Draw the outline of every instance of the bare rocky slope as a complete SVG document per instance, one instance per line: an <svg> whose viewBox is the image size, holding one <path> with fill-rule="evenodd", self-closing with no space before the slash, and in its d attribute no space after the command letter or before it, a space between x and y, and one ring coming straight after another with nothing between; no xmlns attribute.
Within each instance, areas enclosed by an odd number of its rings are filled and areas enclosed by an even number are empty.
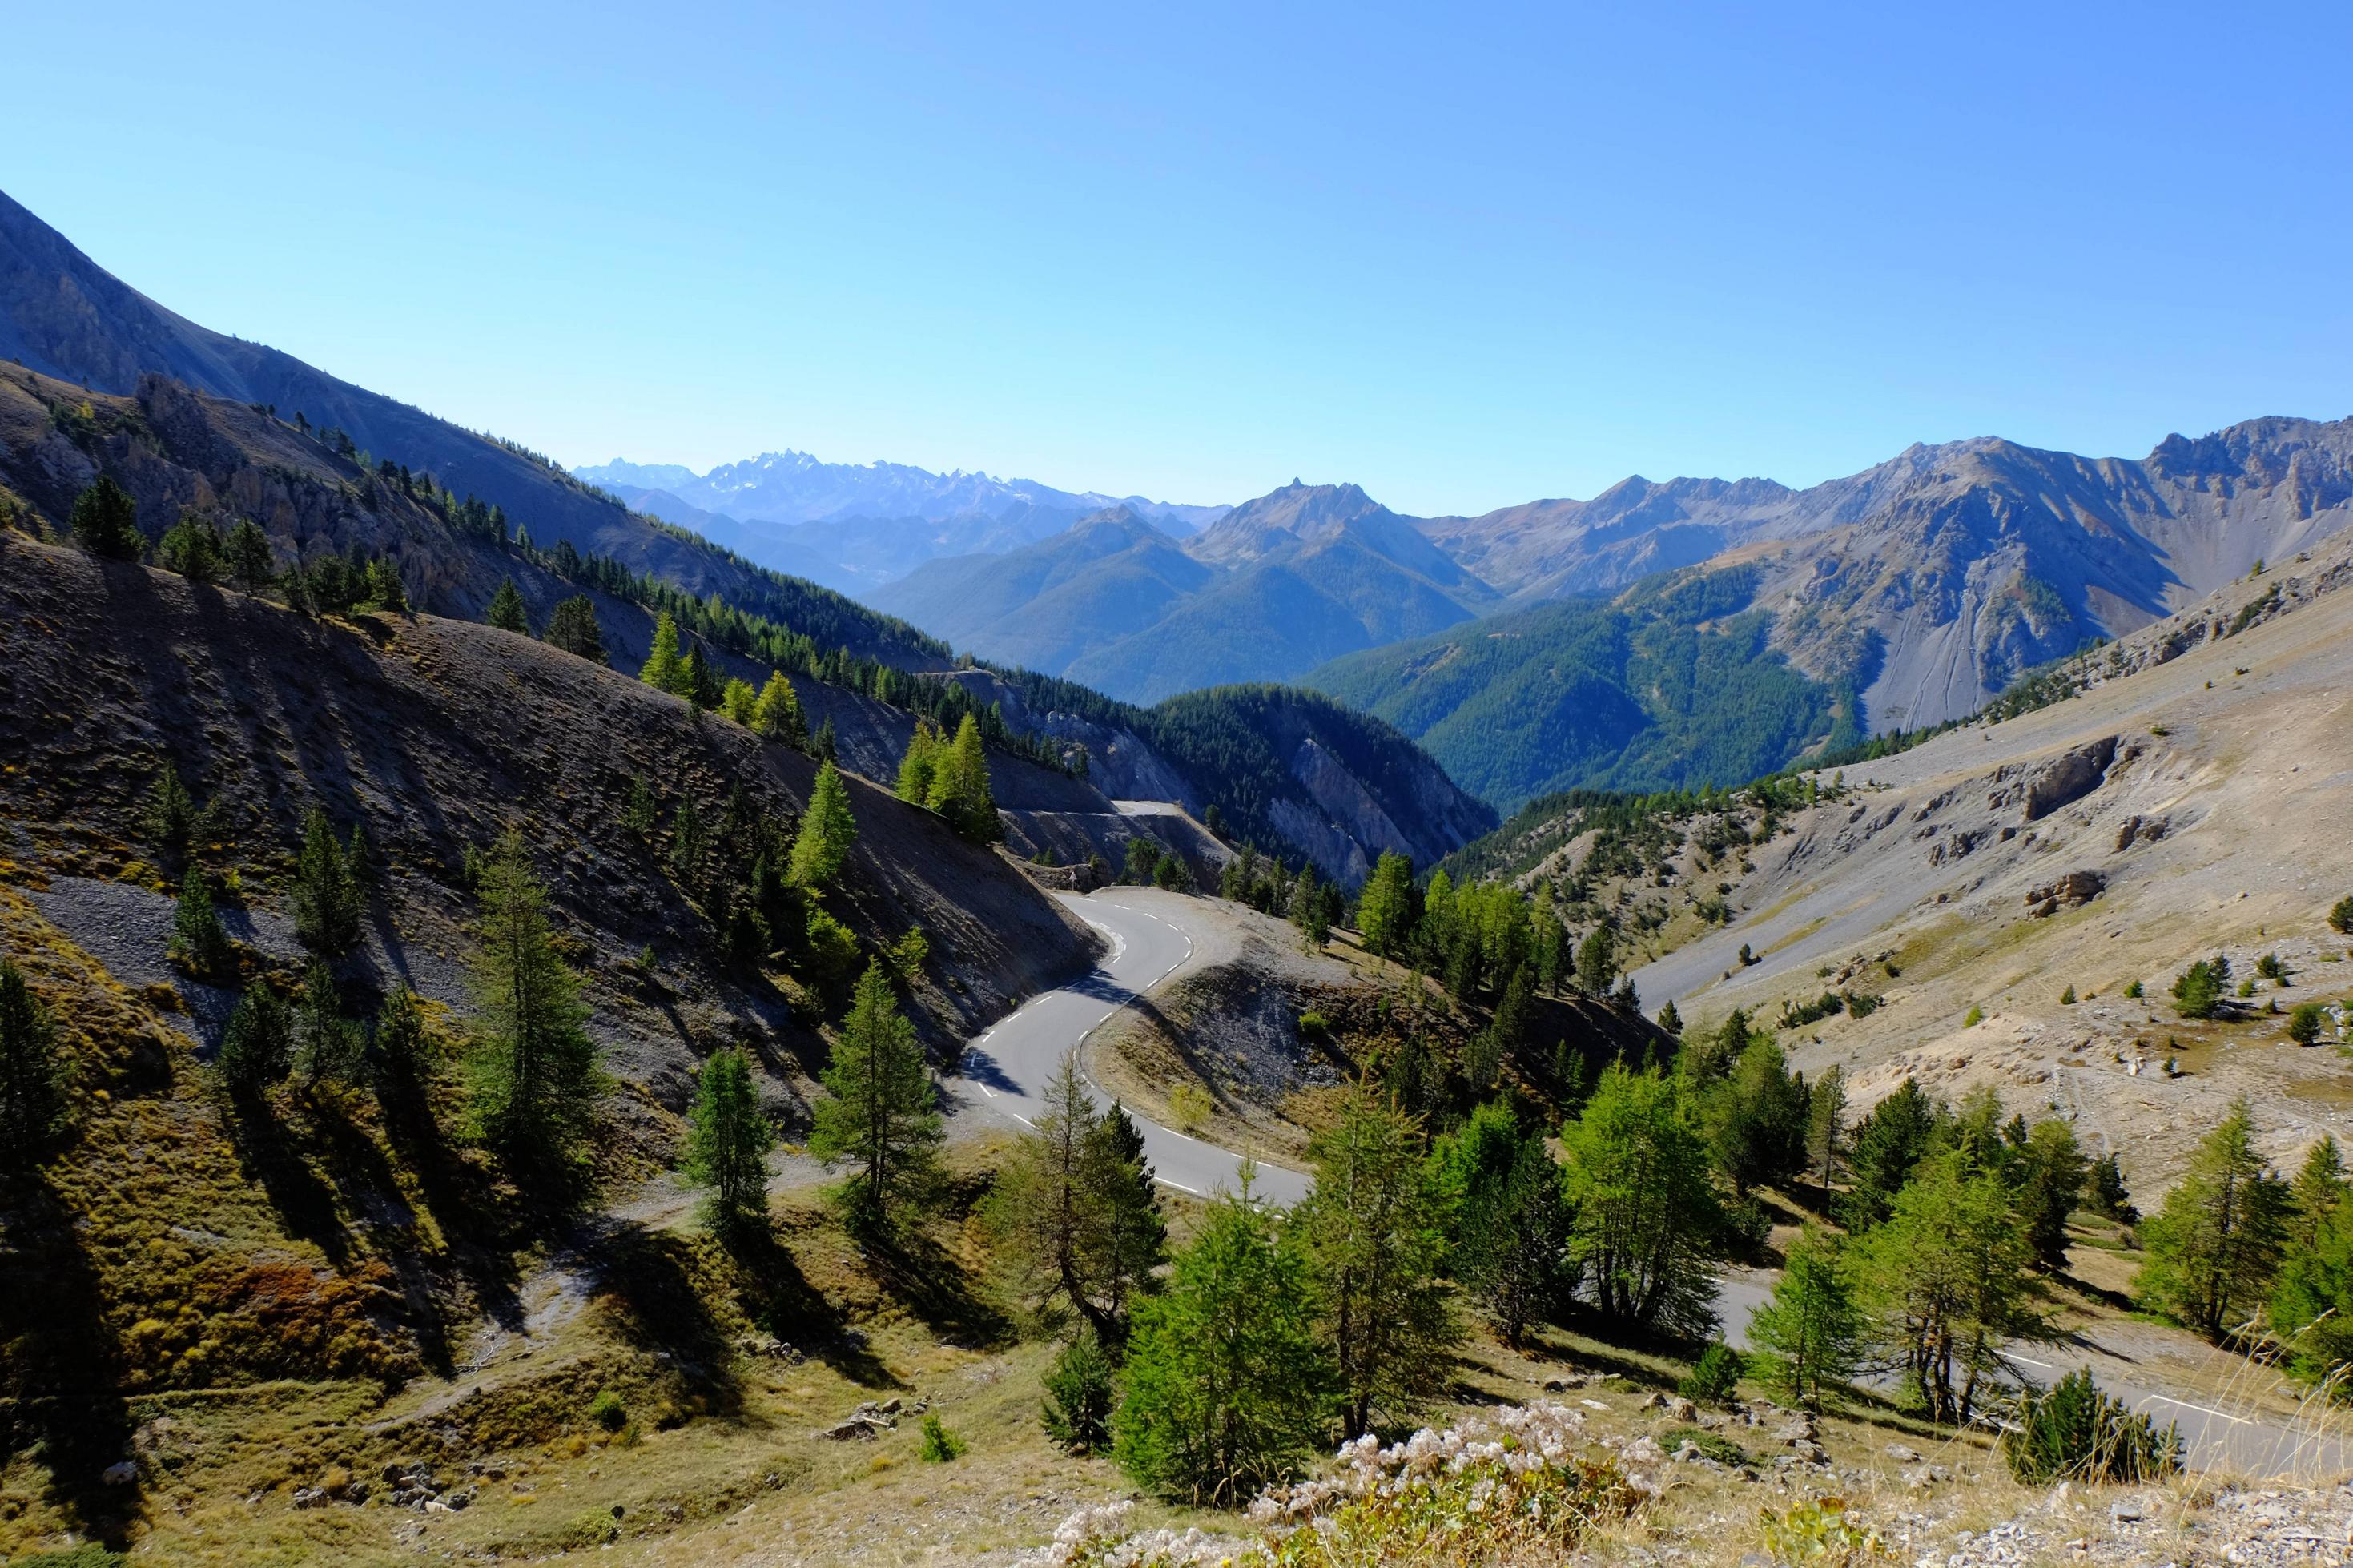
<svg viewBox="0 0 2353 1568"><path fill-rule="evenodd" d="M1968 723L1899 754L1818 776L1828 798L1791 816L1730 876L1733 916L1634 973L1648 1005L1672 999L1685 1018L1709 1020L1742 1005L1771 1026L1784 1005L1844 988L1882 998L1866 1017L1837 1014L1782 1032L1795 1064L1811 1072L1838 1063L1866 1102L1911 1075L1942 1094L1989 1083L2020 1110L2061 1109L2094 1145L2118 1151L2137 1190L2161 1191L2221 1105L2241 1093L2253 1100L2267 1150L2284 1163L2323 1131L2353 1132L2353 1068L2340 1049L2353 983L2346 938L2325 922L2334 902L2353 889L2339 850L2353 829L2353 747L2346 707L2353 679L2353 546L2342 540L2237 583L2059 672L2052 686L2076 694L2004 721ZM2211 1021L2176 1016L2168 991L2189 963L2219 952L2253 988ZM2308 1000L2331 1006L2320 1049L2288 1041L2286 1011ZM2284 965L2284 982L2254 978L2265 954Z"/></svg>

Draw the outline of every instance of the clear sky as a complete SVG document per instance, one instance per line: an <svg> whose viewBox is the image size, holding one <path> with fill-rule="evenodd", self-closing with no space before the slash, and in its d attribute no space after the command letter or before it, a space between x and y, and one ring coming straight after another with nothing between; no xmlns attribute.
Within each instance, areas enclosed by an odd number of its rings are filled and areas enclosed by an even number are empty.
<svg viewBox="0 0 2353 1568"><path fill-rule="evenodd" d="M1926 441L1987 434L2106 456L2261 414L2353 415L2353 96L2344 89L2353 5L2028 5L1025 6L323 5L12 7L1 185L129 282L186 315L578 465L617 456L697 467L790 447L843 462L885 458L1184 500L1239 500L1292 479L1351 479L1407 511L1469 510L1684 472L1816 482Z"/></svg>

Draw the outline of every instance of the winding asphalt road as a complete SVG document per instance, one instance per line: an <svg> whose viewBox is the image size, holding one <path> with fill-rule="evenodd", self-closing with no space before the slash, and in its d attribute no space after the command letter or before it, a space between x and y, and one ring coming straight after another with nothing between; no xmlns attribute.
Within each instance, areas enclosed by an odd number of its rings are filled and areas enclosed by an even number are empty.
<svg viewBox="0 0 2353 1568"><path fill-rule="evenodd" d="M1103 934L1111 949L1095 970L1068 986L1039 994L968 1044L963 1058L962 1083L977 1107L1028 1128L1039 1114L1044 1089L1065 1057L1126 1005L1176 973L1194 955L1193 939L1174 921L1120 900L1124 889L1113 887L1087 896L1058 895L1071 910ZM1159 1181L1188 1194L1204 1195L1237 1189L1242 1156L1136 1116L1148 1158ZM1286 1207L1304 1197L1310 1182L1300 1173L1261 1162L1256 1165L1253 1194ZM1109 1100L1090 1079L1088 1085L1098 1106Z"/></svg>
<svg viewBox="0 0 2353 1568"><path fill-rule="evenodd" d="M1063 1058L1126 1006L1176 973L1194 957L1194 939L1176 921L1122 900L1126 889L1113 887L1086 897L1057 895L1105 937L1110 950L1096 969L1072 984L1036 996L966 1046L962 1085L976 1107L1020 1126L1030 1127L1040 1111L1043 1090ZM2353 1445L2341 1431L2311 1428L2248 1405L2236 1412L2141 1387L2118 1372L2119 1356L2090 1345L2098 1354L2067 1360L2064 1349L2039 1347L2038 1357L2012 1350L2009 1357L2038 1379L2052 1384L2080 1362L2091 1362L2104 1389L2156 1419L2177 1422L2192 1466L2254 1476L2330 1476L2353 1468ZM1242 1156L1138 1117L1147 1155L1160 1181L1187 1194L1205 1195L1236 1189ZM1729 1343L1746 1349L1749 1317L1767 1298L1771 1279L1752 1274L1723 1278L1717 1303ZM1302 1173L1261 1163L1255 1168L1254 1193L1286 1207L1305 1196L1310 1182ZM1089 1080L1097 1105L1109 1100Z"/></svg>

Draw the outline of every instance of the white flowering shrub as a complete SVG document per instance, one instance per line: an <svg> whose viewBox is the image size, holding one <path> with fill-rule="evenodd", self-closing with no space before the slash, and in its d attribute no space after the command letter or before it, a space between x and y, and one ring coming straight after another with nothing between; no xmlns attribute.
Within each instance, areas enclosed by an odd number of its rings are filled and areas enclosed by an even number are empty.
<svg viewBox="0 0 2353 1568"><path fill-rule="evenodd" d="M1261 1534L1250 1542L1193 1531L1125 1532L1126 1503L1090 1507L1064 1521L1052 1545L1028 1559L1039 1568L1182 1568L1222 1563L1237 1568L1356 1568L1375 1564L1447 1565L1547 1560L1571 1548L1597 1522L1623 1517L1662 1487L1663 1451L1647 1435L1630 1439L1588 1433L1583 1414L1555 1403L1507 1408L1441 1431L1422 1429L1402 1443L1384 1447L1369 1435L1340 1447L1334 1474L1266 1490L1250 1505L1247 1517Z"/></svg>

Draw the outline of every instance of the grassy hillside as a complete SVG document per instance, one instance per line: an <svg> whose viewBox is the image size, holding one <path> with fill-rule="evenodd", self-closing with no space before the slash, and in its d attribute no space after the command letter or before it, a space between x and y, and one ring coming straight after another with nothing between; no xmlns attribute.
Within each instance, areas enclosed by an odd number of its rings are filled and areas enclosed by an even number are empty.
<svg viewBox="0 0 2353 1568"><path fill-rule="evenodd" d="M1768 616L1748 606L1757 579L1746 568L1670 580L1616 600L1580 598L1482 620L1430 637L1337 659L1308 674L1306 683L1388 721L1420 742L1463 786L1508 809L1537 795L1580 787L1641 791L1738 782L1777 770L1817 742L1840 737L1851 703L1841 692L1805 676L1767 647Z"/></svg>

